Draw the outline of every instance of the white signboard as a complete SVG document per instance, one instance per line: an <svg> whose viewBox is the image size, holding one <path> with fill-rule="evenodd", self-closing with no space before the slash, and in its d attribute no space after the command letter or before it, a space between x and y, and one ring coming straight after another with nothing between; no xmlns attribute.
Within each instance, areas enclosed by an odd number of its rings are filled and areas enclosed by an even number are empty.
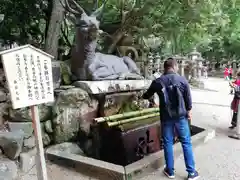
<svg viewBox="0 0 240 180"><path fill-rule="evenodd" d="M51 63L52 56L30 45L22 46L8 50L0 52L8 85L11 96L12 105L14 109L46 103L54 101L53 86L52 70Z"/></svg>

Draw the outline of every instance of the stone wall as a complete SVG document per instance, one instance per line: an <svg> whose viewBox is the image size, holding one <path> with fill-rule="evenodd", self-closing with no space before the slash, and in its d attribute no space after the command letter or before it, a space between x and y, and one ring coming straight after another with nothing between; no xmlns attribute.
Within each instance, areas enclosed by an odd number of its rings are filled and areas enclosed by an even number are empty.
<svg viewBox="0 0 240 180"><path fill-rule="evenodd" d="M53 144L77 140L80 130L86 133L86 137L89 131L91 122L86 117L92 117L91 120L97 116L98 101L92 97L90 97L88 93L80 88L75 88L72 86L62 86L64 87L55 89L55 102L51 104L43 104L38 106L39 110L39 115L41 123L43 143L45 147ZM3 69L0 69L0 146L1 152L3 157L0 157L0 164L9 164L9 167L18 164L21 171L26 172L32 168L35 164L36 149L34 131L32 121L30 108L12 109L12 107ZM7 168L5 169L0 168L0 178L12 174ZM90 113L93 116L89 116ZM58 85L59 81L57 81Z"/></svg>

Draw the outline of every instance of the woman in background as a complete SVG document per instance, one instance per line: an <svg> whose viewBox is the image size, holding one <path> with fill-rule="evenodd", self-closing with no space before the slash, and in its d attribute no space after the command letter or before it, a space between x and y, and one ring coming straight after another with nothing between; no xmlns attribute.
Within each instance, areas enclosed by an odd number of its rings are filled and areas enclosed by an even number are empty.
<svg viewBox="0 0 240 180"><path fill-rule="evenodd" d="M231 66L229 66L229 79L232 80L232 73L233 71Z"/></svg>
<svg viewBox="0 0 240 180"><path fill-rule="evenodd" d="M228 80L229 72L227 65L224 70L224 74L223 72L224 76L224 79L227 80Z"/></svg>
<svg viewBox="0 0 240 180"><path fill-rule="evenodd" d="M229 76L229 70L227 66L226 66L224 70L224 79L227 80L228 80Z"/></svg>
<svg viewBox="0 0 240 180"><path fill-rule="evenodd" d="M235 128L237 124L238 106L240 98L240 90L239 92L240 84L240 71L237 72L237 77L235 81L234 82L230 82L229 84L233 89L234 87L234 97L231 104L231 109L233 110L233 114L231 124L230 129L234 129Z"/></svg>

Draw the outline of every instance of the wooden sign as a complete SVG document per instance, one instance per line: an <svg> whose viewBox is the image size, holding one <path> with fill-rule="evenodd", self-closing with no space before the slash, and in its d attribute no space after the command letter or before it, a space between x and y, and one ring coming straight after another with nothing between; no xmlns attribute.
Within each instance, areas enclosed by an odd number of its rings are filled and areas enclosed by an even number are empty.
<svg viewBox="0 0 240 180"><path fill-rule="evenodd" d="M47 171L45 159L42 139L41 128L38 109L37 105L54 101L53 86L53 82L51 61L53 58L52 56L30 45L23 46L0 52L5 73L8 84L8 87L10 92L13 109L21 108L30 106L33 124L34 132L36 139L36 144L38 152L36 158L37 158L36 165L38 180L48 180Z"/></svg>
<svg viewBox="0 0 240 180"><path fill-rule="evenodd" d="M22 46L8 50L0 52L0 55L2 55L2 60L6 77L8 84L9 89L11 96L11 101L14 109L46 103L54 101L53 86L52 68L51 63L52 56L30 45Z"/></svg>

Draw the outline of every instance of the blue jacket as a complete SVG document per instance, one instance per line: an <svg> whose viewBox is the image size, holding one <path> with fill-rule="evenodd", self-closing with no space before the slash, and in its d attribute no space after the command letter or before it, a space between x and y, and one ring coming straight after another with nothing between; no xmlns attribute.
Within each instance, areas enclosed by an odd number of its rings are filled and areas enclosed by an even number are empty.
<svg viewBox="0 0 240 180"><path fill-rule="evenodd" d="M186 109L186 117L187 115L187 111L191 110L192 108L192 101L190 89L189 85L185 77L179 75L173 72L168 72L166 73L165 73L160 77L153 81L150 86L146 93L144 93L143 97L144 99L148 99L150 98L156 93L158 94L159 98L160 106L159 104L160 112L160 117L162 121L171 120L172 120L169 116L168 112L167 111L164 106L164 97L162 91L162 87L160 83L160 80L166 87L170 85L169 77L170 79L172 75L173 76L174 76L176 82L175 83L179 84L179 88L183 95L184 102Z"/></svg>

